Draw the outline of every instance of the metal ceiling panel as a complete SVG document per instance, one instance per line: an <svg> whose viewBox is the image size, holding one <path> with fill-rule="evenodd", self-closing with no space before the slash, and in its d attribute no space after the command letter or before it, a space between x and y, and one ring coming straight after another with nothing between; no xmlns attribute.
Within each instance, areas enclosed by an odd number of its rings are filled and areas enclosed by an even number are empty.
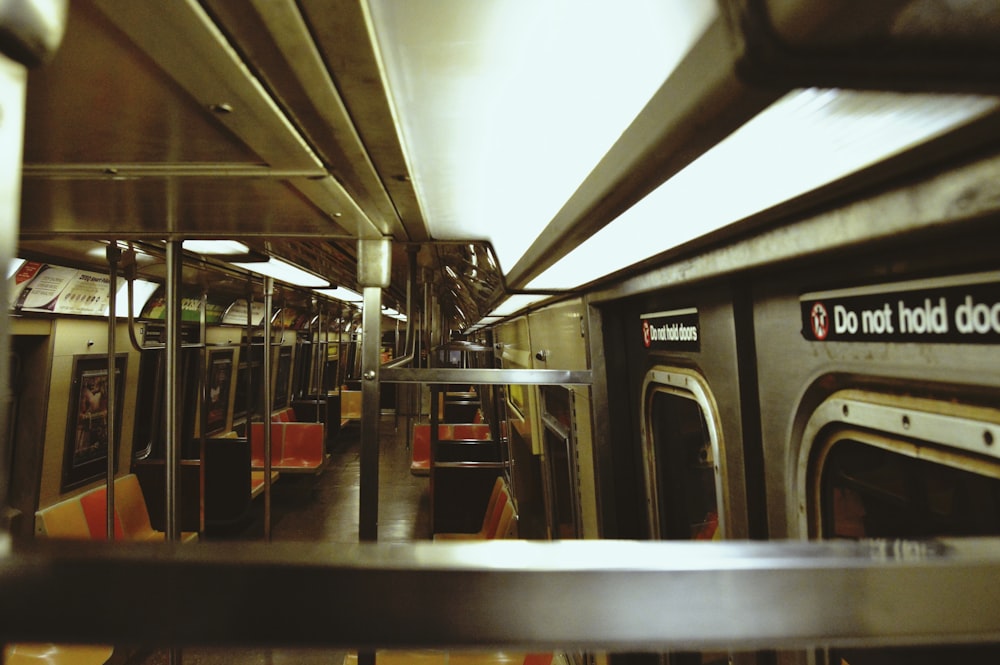
<svg viewBox="0 0 1000 665"><path fill-rule="evenodd" d="M325 238L348 238L354 235L323 214L297 190L296 184L311 185L311 181L297 183L269 178L153 178L121 179L106 177L100 180L82 179L47 179L25 178L23 185L21 236L29 238L43 238L52 233L63 233L83 237L170 239L175 238L234 238L258 236L313 236Z"/></svg>
<svg viewBox="0 0 1000 665"><path fill-rule="evenodd" d="M97 6L144 52L204 108L218 110L216 117L270 166L277 169L314 170L317 175L326 175L319 160L274 102L202 8L192 0L181 0L166 3L126 2L119 0L96 0Z"/></svg>
<svg viewBox="0 0 1000 665"><path fill-rule="evenodd" d="M224 0L205 0L206 5L242 55L273 94L276 100L304 135L328 169L378 227L386 229L395 239L403 241L410 239L400 222L398 214L338 92L302 15L294 2L273 0L235 3ZM385 114L379 121L387 123L393 131L391 115Z"/></svg>
<svg viewBox="0 0 1000 665"><path fill-rule="evenodd" d="M73 1L66 38L55 60L32 75L28 105L21 231L23 238L41 238L54 233L91 237L175 238L192 237L318 236L325 238L381 237L397 230L390 215L376 214L377 226L340 183L336 181L201 6L189 0L166 3L141 3L112 0Z"/></svg>
<svg viewBox="0 0 1000 665"><path fill-rule="evenodd" d="M100 170L130 163L249 163L262 166L263 160L221 125L219 121L187 95L88 2L72 2L63 45L49 64L32 72L29 78L24 161L29 165L93 164Z"/></svg>
<svg viewBox="0 0 1000 665"><path fill-rule="evenodd" d="M355 0L300 0L299 4L318 48L341 96L354 125L411 241L417 242L431 239L410 175L410 169L402 147L394 113L385 89L381 66L371 39L364 4Z"/></svg>

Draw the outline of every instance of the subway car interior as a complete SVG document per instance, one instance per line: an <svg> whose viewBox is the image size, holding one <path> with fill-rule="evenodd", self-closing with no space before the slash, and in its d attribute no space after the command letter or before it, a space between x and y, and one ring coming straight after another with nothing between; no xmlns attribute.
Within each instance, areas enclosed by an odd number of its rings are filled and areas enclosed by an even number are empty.
<svg viewBox="0 0 1000 665"><path fill-rule="evenodd" d="M7 304L0 330L0 661L14 665L329 663L342 665L861 665L999 662L1000 628L1000 3L979 0L0 0L0 300Z"/></svg>

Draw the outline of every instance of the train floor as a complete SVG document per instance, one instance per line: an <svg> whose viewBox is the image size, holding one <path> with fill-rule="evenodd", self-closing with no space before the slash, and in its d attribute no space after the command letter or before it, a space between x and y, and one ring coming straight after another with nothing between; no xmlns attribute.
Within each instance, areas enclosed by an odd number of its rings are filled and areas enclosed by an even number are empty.
<svg viewBox="0 0 1000 665"><path fill-rule="evenodd" d="M271 541L278 542L358 543L360 503L360 430L357 424L349 424L340 434L326 469L318 476L293 476L280 478L272 487L271 522ZM425 477L410 474L410 453L406 448L405 420L389 414L380 417L379 511L378 542L410 542L431 537L429 480ZM296 665L342 664L346 651L302 649L264 650L254 649L191 648L180 651L180 661L187 665ZM250 523L227 533L209 534L204 540L255 540L263 538L263 499L259 497L255 502L256 513ZM171 659L166 649L135 653L125 665L167 665ZM313 598L304 593L301 602L314 604L320 612L324 604L336 600Z"/></svg>

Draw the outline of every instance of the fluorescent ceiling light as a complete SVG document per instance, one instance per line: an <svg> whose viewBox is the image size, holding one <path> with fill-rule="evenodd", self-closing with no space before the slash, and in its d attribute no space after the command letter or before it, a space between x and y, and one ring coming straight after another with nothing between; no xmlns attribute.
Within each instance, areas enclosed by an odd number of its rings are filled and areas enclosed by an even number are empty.
<svg viewBox="0 0 1000 665"><path fill-rule="evenodd" d="M513 314L535 303L548 297L547 295L527 294L516 294L510 296L499 305L485 318L494 317L502 318Z"/></svg>
<svg viewBox="0 0 1000 665"><path fill-rule="evenodd" d="M250 253L250 248L242 242L231 240L183 240L183 249L202 255L210 255L233 256L246 255Z"/></svg>
<svg viewBox="0 0 1000 665"><path fill-rule="evenodd" d="M382 306L382 313L384 316L405 322L407 319L406 315L393 308Z"/></svg>
<svg viewBox="0 0 1000 665"><path fill-rule="evenodd" d="M338 286L331 288L315 289L318 293L343 302L354 303L362 303L364 299L362 295L344 287Z"/></svg>
<svg viewBox="0 0 1000 665"><path fill-rule="evenodd" d="M11 258L8 264L7 275L7 279L11 279L24 264L27 260L20 258Z"/></svg>
<svg viewBox="0 0 1000 665"><path fill-rule="evenodd" d="M251 272L271 277L275 279L289 284L306 288L314 288L325 287L329 285L329 281L312 273L274 257L270 257L269 261L261 262L232 262L232 264Z"/></svg>
<svg viewBox="0 0 1000 665"><path fill-rule="evenodd" d="M369 0L370 15L418 197L432 237L442 240L487 239L493 244L501 267L510 269L646 104L718 13L715 1L669 2L654 0L587 1L571 0Z"/></svg>
<svg viewBox="0 0 1000 665"><path fill-rule="evenodd" d="M995 110L1000 103L996 98L952 95L909 94L809 89L790 93L721 142L528 284L529 289L567 289L580 286L822 186L888 158Z"/></svg>

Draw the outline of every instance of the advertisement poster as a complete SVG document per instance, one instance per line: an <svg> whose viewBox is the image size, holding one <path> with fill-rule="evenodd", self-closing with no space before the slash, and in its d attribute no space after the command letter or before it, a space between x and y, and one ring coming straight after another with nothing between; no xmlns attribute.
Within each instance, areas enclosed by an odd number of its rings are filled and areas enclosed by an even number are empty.
<svg viewBox="0 0 1000 665"><path fill-rule="evenodd" d="M71 386L62 481L63 492L91 481L106 474L109 438L108 425L111 412L108 396L109 385L106 356L87 356L75 357ZM116 357L115 370L116 404L113 410L119 441L123 399L124 379L127 355L121 354ZM119 446L116 439L115 450Z"/></svg>

